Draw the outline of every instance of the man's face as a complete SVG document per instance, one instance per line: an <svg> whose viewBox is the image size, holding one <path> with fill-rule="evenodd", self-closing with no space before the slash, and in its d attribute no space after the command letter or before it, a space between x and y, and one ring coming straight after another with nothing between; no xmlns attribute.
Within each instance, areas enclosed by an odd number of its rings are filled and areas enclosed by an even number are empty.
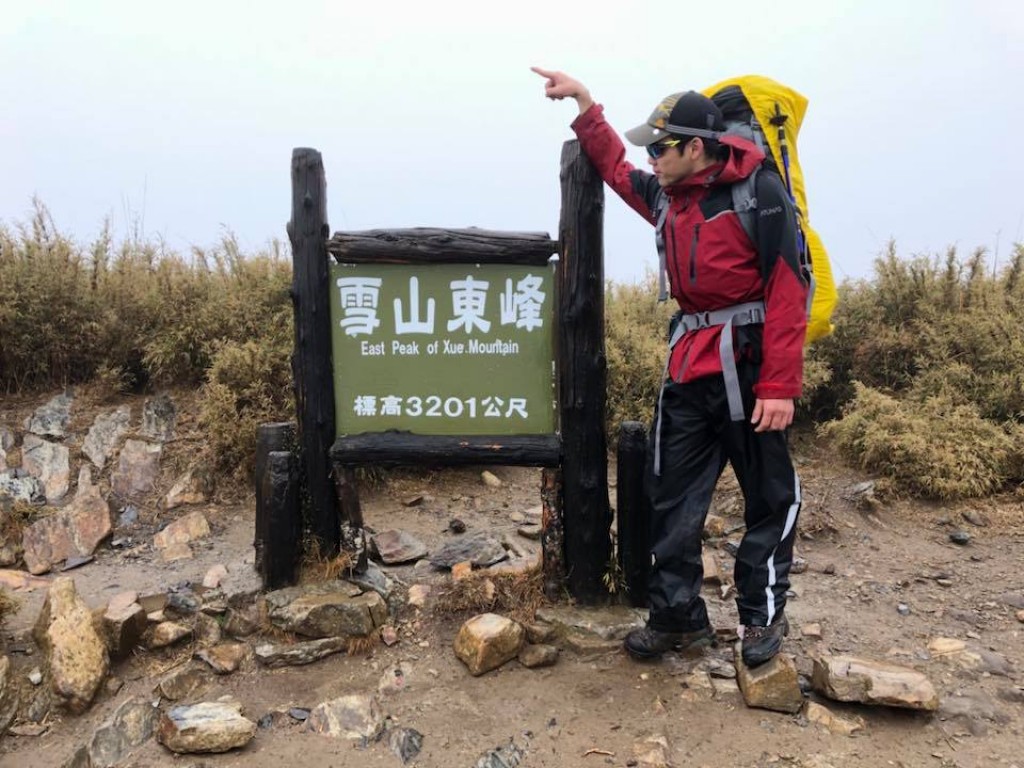
<svg viewBox="0 0 1024 768"><path fill-rule="evenodd" d="M691 139L683 141L670 139L655 145L648 149L649 155L649 162L660 185L664 188L678 183L689 177L699 169L697 159L702 151L697 140ZM653 157L656 152L659 157Z"/></svg>

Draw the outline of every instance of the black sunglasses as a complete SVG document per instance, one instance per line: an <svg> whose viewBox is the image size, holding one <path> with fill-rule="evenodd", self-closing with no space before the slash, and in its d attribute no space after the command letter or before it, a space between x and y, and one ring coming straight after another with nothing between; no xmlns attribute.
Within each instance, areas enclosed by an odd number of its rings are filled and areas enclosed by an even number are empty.
<svg viewBox="0 0 1024 768"><path fill-rule="evenodd" d="M663 141L647 145L646 150L650 157L655 160L661 157L669 148L688 144L692 139L683 140L681 139L668 139Z"/></svg>

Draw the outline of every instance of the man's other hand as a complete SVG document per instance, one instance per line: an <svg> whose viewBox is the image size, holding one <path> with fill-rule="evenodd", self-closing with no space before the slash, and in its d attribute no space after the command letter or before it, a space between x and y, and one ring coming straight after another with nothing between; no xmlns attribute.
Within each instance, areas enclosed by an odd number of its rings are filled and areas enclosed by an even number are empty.
<svg viewBox="0 0 1024 768"><path fill-rule="evenodd" d="M756 399L754 408L750 423L755 425L755 432L778 431L784 430L792 423L795 409L793 399Z"/></svg>

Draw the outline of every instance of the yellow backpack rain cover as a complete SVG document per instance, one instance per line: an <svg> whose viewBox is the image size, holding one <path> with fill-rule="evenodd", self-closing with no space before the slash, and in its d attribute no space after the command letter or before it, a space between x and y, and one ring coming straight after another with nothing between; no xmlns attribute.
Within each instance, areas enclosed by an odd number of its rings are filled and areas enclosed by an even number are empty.
<svg viewBox="0 0 1024 768"><path fill-rule="evenodd" d="M777 167L784 173L783 158L776 127L770 122L776 113L776 105L788 118L783 125L788 151L790 180L800 222L807 244L815 282L805 341L811 342L832 332L831 317L838 300L838 296L827 253L819 236L810 225L804 180L799 160L796 139L804 118L808 102L805 97L788 87L766 77L754 75L747 75L723 81L703 91L704 95L710 98L726 87L737 86L741 89L764 133Z"/></svg>

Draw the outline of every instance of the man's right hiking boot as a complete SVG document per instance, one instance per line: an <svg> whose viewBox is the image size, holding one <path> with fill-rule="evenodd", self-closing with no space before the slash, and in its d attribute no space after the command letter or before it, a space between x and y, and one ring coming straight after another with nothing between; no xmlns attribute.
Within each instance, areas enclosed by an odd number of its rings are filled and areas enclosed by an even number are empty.
<svg viewBox="0 0 1024 768"><path fill-rule="evenodd" d="M749 625L745 627L741 650L742 662L749 667L760 666L773 658L781 649L784 637L789 634L789 625L785 616L780 616L770 627Z"/></svg>
<svg viewBox="0 0 1024 768"><path fill-rule="evenodd" d="M684 651L714 645L715 635L710 626L688 632L670 632L660 631L646 626L628 633L624 641L624 649L634 658L644 660L657 658L667 651Z"/></svg>

